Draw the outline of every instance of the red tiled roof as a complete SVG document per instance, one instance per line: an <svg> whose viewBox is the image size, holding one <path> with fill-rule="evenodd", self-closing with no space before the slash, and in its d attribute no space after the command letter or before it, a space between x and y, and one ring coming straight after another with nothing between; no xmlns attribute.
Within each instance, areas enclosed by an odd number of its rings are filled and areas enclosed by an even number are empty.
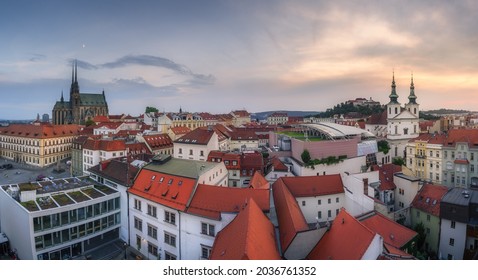
<svg viewBox="0 0 478 280"><path fill-rule="evenodd" d="M447 146L453 146L458 142L463 142L467 143L472 146L477 145L478 145L478 130L476 129L453 129L448 131L448 134L444 145Z"/></svg>
<svg viewBox="0 0 478 280"><path fill-rule="evenodd" d="M389 244L399 249L403 249L404 246L414 238L417 234L416 232L389 219L381 214L377 213L374 215L366 218L361 221L366 227L382 236L385 243Z"/></svg>
<svg viewBox="0 0 478 280"><path fill-rule="evenodd" d="M275 157L271 159L272 166L274 167L274 171L280 171L285 172L289 171L288 167L283 163L282 162L279 158Z"/></svg>
<svg viewBox="0 0 478 280"><path fill-rule="evenodd" d="M92 138L88 139L83 147L85 149L91 150L112 151L117 151L126 150L126 144L124 140L99 140L91 139Z"/></svg>
<svg viewBox="0 0 478 280"><path fill-rule="evenodd" d="M103 128L113 129L117 129L123 123L117 122L103 122L93 127L96 129Z"/></svg>
<svg viewBox="0 0 478 280"><path fill-rule="evenodd" d="M442 198L448 190L448 188L444 186L438 185L424 184L424 185L416 196L411 204L412 207L433 215L439 217L440 211L440 205Z"/></svg>
<svg viewBox="0 0 478 280"><path fill-rule="evenodd" d="M298 232L305 231L309 229L308 225L295 199L289 190L285 185L282 180L279 179L272 185L274 202L279 226L281 248L284 253Z"/></svg>
<svg viewBox="0 0 478 280"><path fill-rule="evenodd" d="M392 164L385 164L380 167L377 165L373 166L373 170L378 170L380 183L379 189L383 191L386 190L392 190L396 189L396 186L393 180L394 180L394 174L398 172L401 172L402 168L401 166Z"/></svg>
<svg viewBox="0 0 478 280"><path fill-rule="evenodd" d="M238 188L215 186L199 184L189 205L187 212L191 214L219 220L221 216L221 212L235 213L240 211L244 205L246 201L252 198L256 201L262 210L268 212L270 209L269 189Z"/></svg>
<svg viewBox="0 0 478 280"><path fill-rule="evenodd" d="M370 125L387 125L387 112L386 110L381 113L373 114L372 114L366 123Z"/></svg>
<svg viewBox="0 0 478 280"><path fill-rule="evenodd" d="M214 158L215 159L220 159L220 161L224 162L225 165L228 170L240 170L241 168L241 154L235 153L231 153L229 152L227 153L219 151L211 151L208 156L208 157L207 161L212 162ZM233 161L236 161L237 165L233 165Z"/></svg>
<svg viewBox="0 0 478 280"><path fill-rule="evenodd" d="M146 145L145 143L128 143L127 142L126 147L128 151L128 154L134 155L139 154L150 153L149 149Z"/></svg>
<svg viewBox="0 0 478 280"><path fill-rule="evenodd" d="M344 193L344 186L340 174L332 174L334 175L312 176L286 177L279 178L278 180L282 180L289 190L294 197L306 197L327 195L331 194Z"/></svg>
<svg viewBox="0 0 478 280"><path fill-rule="evenodd" d="M60 137L77 136L80 132L80 126L76 125L59 125L43 124L39 125L25 124L11 124L5 127L0 127L0 135L30 138L39 139L56 138Z"/></svg>
<svg viewBox="0 0 478 280"><path fill-rule="evenodd" d="M250 181L250 187L254 188L255 189L269 189L270 187L269 183L261 173L256 171Z"/></svg>
<svg viewBox="0 0 478 280"><path fill-rule="evenodd" d="M153 135L144 135L143 137L146 142L153 151L155 150L173 147L173 143L171 139L168 134L157 134Z"/></svg>
<svg viewBox="0 0 478 280"><path fill-rule="evenodd" d="M403 251L388 244L384 243L384 247L388 254L389 254L387 257L394 260L407 259L415 259L413 256Z"/></svg>
<svg viewBox="0 0 478 280"><path fill-rule="evenodd" d="M177 126L175 127L171 127L170 129L174 134L179 135L187 134L187 133L191 132L191 129L187 127L183 126Z"/></svg>
<svg viewBox="0 0 478 280"><path fill-rule="evenodd" d="M248 117L251 115L245 110L235 110L237 111L232 111L233 114L238 117Z"/></svg>
<svg viewBox="0 0 478 280"><path fill-rule="evenodd" d="M426 142L430 144L444 144L446 140L446 135L444 134L438 134L434 133L434 134L427 133L423 133L418 135L418 137L411 140L408 142Z"/></svg>
<svg viewBox="0 0 478 280"><path fill-rule="evenodd" d="M241 157L241 168L244 169L248 169L246 170L252 169L261 170L264 165L264 160L262 154L257 152L252 153L244 152Z"/></svg>
<svg viewBox="0 0 478 280"><path fill-rule="evenodd" d="M214 134L214 130L204 129L198 128L186 134L175 141L175 143L193 144L196 145L207 145Z"/></svg>
<svg viewBox="0 0 478 280"><path fill-rule="evenodd" d="M165 174L142 168L134 183L134 184L128 191L129 193L149 200L176 210L185 211L187 202L188 202L193 192L194 186L197 184L195 179Z"/></svg>
<svg viewBox="0 0 478 280"><path fill-rule="evenodd" d="M254 199L250 199L244 209L222 230L218 233L215 239L210 258L212 260L277 260L281 259L276 245L274 226L264 214Z"/></svg>
<svg viewBox="0 0 478 280"><path fill-rule="evenodd" d="M110 122L109 118L107 116L99 115L97 117L96 115L93 119L94 122L97 123L106 122Z"/></svg>
<svg viewBox="0 0 478 280"><path fill-rule="evenodd" d="M254 131L248 130L234 130L236 131L229 132L229 133L231 140L250 140L250 141L254 140L258 140L258 138Z"/></svg>
<svg viewBox="0 0 478 280"><path fill-rule="evenodd" d="M342 208L332 224L330 230L326 232L322 238L308 255L306 259L311 260L360 260L368 249L376 234L352 216L343 208Z"/></svg>

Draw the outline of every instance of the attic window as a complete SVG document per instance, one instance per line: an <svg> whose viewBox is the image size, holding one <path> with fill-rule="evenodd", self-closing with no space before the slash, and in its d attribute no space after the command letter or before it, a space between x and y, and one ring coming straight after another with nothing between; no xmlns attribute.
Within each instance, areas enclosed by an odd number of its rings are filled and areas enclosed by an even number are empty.
<svg viewBox="0 0 478 280"><path fill-rule="evenodd" d="M430 198L427 197L426 202L427 203L431 202L430 201Z"/></svg>
<svg viewBox="0 0 478 280"><path fill-rule="evenodd" d="M174 179L171 179L168 181L168 185L172 184L173 180Z"/></svg>
<svg viewBox="0 0 478 280"><path fill-rule="evenodd" d="M196 143L198 141L196 140L192 140L192 143Z"/></svg>
<svg viewBox="0 0 478 280"><path fill-rule="evenodd" d="M161 177L159 181L159 182L163 182L164 181L164 177Z"/></svg>
<svg viewBox="0 0 478 280"><path fill-rule="evenodd" d="M432 201L434 202L431 204L436 205L437 201L436 199Z"/></svg>
<svg viewBox="0 0 478 280"><path fill-rule="evenodd" d="M152 180L154 180L156 176L154 174L151 179Z"/></svg>

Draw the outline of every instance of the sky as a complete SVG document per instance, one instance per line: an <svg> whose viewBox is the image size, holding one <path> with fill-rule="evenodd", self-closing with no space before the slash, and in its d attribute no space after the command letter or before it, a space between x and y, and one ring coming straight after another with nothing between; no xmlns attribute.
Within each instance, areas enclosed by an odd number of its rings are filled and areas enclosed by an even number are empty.
<svg viewBox="0 0 478 280"><path fill-rule="evenodd" d="M0 10L0 119L30 119L51 111L62 92L68 101L71 82L72 62L78 60L78 80L81 93L100 93L104 89L111 114L140 115L148 105L170 113L178 111L224 113L243 108L251 112L282 110L323 111L339 103L360 97L388 103L392 77L394 72L400 104L407 103L412 72L418 102L423 110L445 108L477 110L478 66L478 1L461 1L329 1L237 0L111 1L53 1L1 0Z"/></svg>

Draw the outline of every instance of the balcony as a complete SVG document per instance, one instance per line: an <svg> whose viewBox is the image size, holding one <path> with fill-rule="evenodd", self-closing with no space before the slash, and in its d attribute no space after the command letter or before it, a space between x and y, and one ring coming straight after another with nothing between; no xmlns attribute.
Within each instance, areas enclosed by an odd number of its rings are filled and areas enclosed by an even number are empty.
<svg viewBox="0 0 478 280"><path fill-rule="evenodd" d="M425 159L428 157L425 155L415 154L415 158Z"/></svg>

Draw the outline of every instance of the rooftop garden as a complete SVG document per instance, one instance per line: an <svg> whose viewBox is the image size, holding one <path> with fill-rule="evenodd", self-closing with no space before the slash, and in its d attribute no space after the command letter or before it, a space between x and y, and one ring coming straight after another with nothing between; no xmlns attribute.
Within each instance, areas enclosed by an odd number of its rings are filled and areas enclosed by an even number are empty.
<svg viewBox="0 0 478 280"><path fill-rule="evenodd" d="M19 203L30 212L40 211L39 210L39 209L36 203L34 202L36 201L28 201L24 202Z"/></svg>
<svg viewBox="0 0 478 280"><path fill-rule="evenodd" d="M70 192L67 194L77 202L81 202L91 200L86 195L79 191L73 191L75 192Z"/></svg>
<svg viewBox="0 0 478 280"><path fill-rule="evenodd" d="M311 135L307 134L307 139L305 136L303 132L289 131L281 131L283 132L278 132L278 134L285 135L292 138L300 140L304 140L308 139L310 141L323 141L322 137L318 136Z"/></svg>
<svg viewBox="0 0 478 280"><path fill-rule="evenodd" d="M19 184L20 191L28 191L35 190L40 187L37 185L39 184L33 183L34 184L30 183L21 183L23 184Z"/></svg>
<svg viewBox="0 0 478 280"><path fill-rule="evenodd" d="M47 196L49 197L38 197L36 200L36 201L42 210L54 208L58 207L57 206L51 197Z"/></svg>
<svg viewBox="0 0 478 280"><path fill-rule="evenodd" d="M108 187L101 185L95 185L95 188L104 193L108 195L111 194L116 193L116 191Z"/></svg>
<svg viewBox="0 0 478 280"><path fill-rule="evenodd" d="M103 196L105 196L94 188L92 187L85 187L87 188L82 188L81 191L87 195L92 198L98 198Z"/></svg>
<svg viewBox="0 0 478 280"><path fill-rule="evenodd" d="M70 204L74 204L75 202L70 199L67 195L63 194L59 194L57 195L53 195L52 198L61 206L69 205Z"/></svg>

